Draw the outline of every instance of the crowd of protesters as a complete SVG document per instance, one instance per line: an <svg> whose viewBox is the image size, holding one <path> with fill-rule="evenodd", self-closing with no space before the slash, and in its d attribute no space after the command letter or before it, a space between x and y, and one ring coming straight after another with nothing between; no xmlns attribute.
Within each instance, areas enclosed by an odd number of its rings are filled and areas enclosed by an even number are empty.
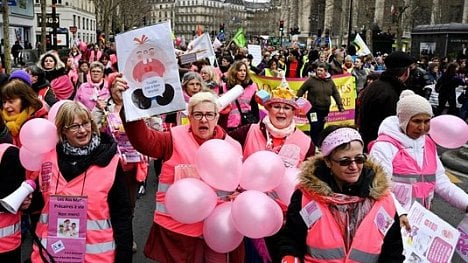
<svg viewBox="0 0 468 263"><path fill-rule="evenodd" d="M253 57L247 49L233 44L216 49L216 61L212 66L208 59L178 66L187 111L158 116L143 121L125 122L121 92L129 87L118 70L115 45L90 44L80 43L63 56L53 50L41 55L37 63L15 71L10 75L1 74L0 157L0 198L7 196L27 178L36 180L41 189L25 200L21 208L25 216L11 215L0 205L0 228L22 223L22 230L17 229L11 233L0 232L0 258L2 262L21 262L21 234L30 228L36 241L30 261L39 262L51 256L47 251L50 204L57 201L55 195L82 196L86 185L90 199L87 214L88 227L85 244L84 262L131 262L131 254L138 249L132 239L132 219L137 189L145 176L138 176L147 165L127 167L120 162L116 143L109 132L107 117L110 113L120 119L132 145L141 153L155 159L156 172L160 172L153 223L144 251L147 257L160 262L243 262L247 260L293 262L332 258L326 250L341 249L343 258L352 258L353 251L365 252L376 262L401 262L403 255L399 223L406 224L405 213L396 199L389 194L392 163L381 152L394 154L397 150L378 141L373 151L377 158L372 161L367 160L368 144L377 139L380 125L391 126L385 118L398 115L401 120L393 119L392 130L407 141L423 139L429 127L416 137L412 138L407 127L422 112L427 120L437 114L453 114L467 120L468 95L456 97L456 88L465 85L468 72L465 58L451 60L443 58L415 58L404 52L396 51L389 54L357 56L352 49L322 47L302 48L294 42L291 46L278 48L262 44L262 56L259 65L253 65ZM277 200L286 216L285 227L262 242L267 252L263 253L247 239L231 253L225 254L212 251L201 237L203 224L183 224L170 217L164 206L165 194L181 164L194 165L194 152L209 139L222 139L235 147L246 158L255 151L266 150L279 154L297 148L297 158L284 165L297 168L304 161L299 184L289 207ZM45 160L53 164L49 175L37 175L21 166L19 148L22 144L19 134L25 123L35 118L47 118L48 110L62 100L71 100L62 105L55 120L59 142ZM353 75L356 85L356 127L332 126L325 128L332 98L340 111L344 111L343 101L333 80L334 75ZM272 94L269 101L260 104L256 94L260 87L251 79L252 74L278 78L304 78L304 84L294 93L287 87L283 95ZM297 128L294 119L297 97L303 97L313 104L307 115L310 126L309 137ZM408 89L424 107L416 110L401 121L402 92ZM240 84L243 93L225 109L220 109L216 99ZM373 223L376 212L383 210L394 223L388 226L386 235L381 235ZM317 203L323 214L314 221L303 222L300 212L312 203ZM439 185L448 183L439 160L434 157L432 168L437 170L436 192L440 192ZM466 193L451 185L443 188L458 192L455 206L466 212ZM438 93L438 106L430 106L428 99ZM314 238L327 231L334 231L333 238ZM348 209L337 209L346 197ZM331 220L337 220L338 226L331 224ZM53 180L45 186L44 180Z"/></svg>

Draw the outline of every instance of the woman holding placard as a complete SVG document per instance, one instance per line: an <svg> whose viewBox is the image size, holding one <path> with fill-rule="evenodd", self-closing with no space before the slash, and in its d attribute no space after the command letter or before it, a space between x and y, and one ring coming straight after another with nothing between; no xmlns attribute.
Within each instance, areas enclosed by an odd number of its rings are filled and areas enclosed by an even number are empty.
<svg viewBox="0 0 468 263"><path fill-rule="evenodd" d="M203 145L207 146L212 143L223 142L229 147L223 154L223 158L215 158L222 161L228 160L230 164L238 163L241 167L241 146L235 141L217 124L219 117L219 107L216 94L209 92L199 92L191 97L188 104L188 114L189 124L172 127L170 131L162 132L149 129L143 121L127 122L123 124L130 141L137 151L154 158L161 158L163 163L155 199L157 205L155 210L153 224L144 251L146 256L161 263L178 262L190 263L195 262L228 262L227 253L219 253L210 248L202 237L204 224L199 217L195 219L186 217L177 202L171 202L184 195L189 195L193 196L197 193L206 191L199 188L203 182L194 178L200 178L201 170L215 165L205 160L206 167L195 166L197 153ZM112 88L112 98L118 106L122 104L122 92L128 88L127 84L122 78L118 78ZM220 177L218 172L215 176L222 185L228 181L226 175L235 169L231 166L224 166L224 177ZM219 191L213 196L221 200L228 193ZM241 252L237 259L230 258L230 262L243 262L243 253ZM191 185L194 189L184 192L179 189L184 185ZM204 195L197 195L204 200L212 195L210 190ZM238 181L225 190L235 191ZM193 205L187 209L193 210L199 207ZM214 148L206 147L209 153Z"/></svg>

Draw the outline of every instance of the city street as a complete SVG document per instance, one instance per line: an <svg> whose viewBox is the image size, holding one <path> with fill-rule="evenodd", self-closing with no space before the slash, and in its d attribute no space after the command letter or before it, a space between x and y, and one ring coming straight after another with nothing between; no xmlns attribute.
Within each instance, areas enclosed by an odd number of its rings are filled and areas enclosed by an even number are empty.
<svg viewBox="0 0 468 263"><path fill-rule="evenodd" d="M138 251L133 255L133 263L141 263L154 262L147 259L143 254L143 248L150 228L152 223L154 206L154 195L156 188L156 177L152 168L148 180L146 195L137 200L136 207L135 216L133 224L135 241L138 247ZM452 225L455 226L463 219L464 213L448 205L442 200L436 196L433 206L433 211ZM464 174L457 172L448 171L449 176L453 182L466 191L468 190L468 174ZM461 263L463 262L456 253L452 261L454 263ZM29 254L29 250L27 249L22 252L25 259ZM27 244L30 244L30 238L28 238Z"/></svg>

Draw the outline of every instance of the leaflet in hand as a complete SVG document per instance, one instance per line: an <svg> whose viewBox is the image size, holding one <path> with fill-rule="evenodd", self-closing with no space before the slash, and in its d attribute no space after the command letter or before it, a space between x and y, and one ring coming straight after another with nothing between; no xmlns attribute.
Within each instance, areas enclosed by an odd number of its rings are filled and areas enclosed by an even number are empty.
<svg viewBox="0 0 468 263"><path fill-rule="evenodd" d="M458 230L421 205L417 202L414 202L408 214L408 218L412 228L410 234L402 227L403 248L404 248L405 262L428 262L441 263L450 262L455 251L460 234Z"/></svg>

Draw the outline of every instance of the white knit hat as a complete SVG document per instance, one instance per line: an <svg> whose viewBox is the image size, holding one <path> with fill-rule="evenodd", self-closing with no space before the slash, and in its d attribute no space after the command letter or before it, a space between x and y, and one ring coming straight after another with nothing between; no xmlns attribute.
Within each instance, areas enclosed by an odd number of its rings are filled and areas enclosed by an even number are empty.
<svg viewBox="0 0 468 263"><path fill-rule="evenodd" d="M404 90L401 94L398 103L397 101L397 106L396 111L399 122L400 127L405 133L409 121L412 117L418 114L427 114L432 117L433 113L432 108L428 100L423 97L419 95L416 95L413 91L409 90Z"/></svg>

